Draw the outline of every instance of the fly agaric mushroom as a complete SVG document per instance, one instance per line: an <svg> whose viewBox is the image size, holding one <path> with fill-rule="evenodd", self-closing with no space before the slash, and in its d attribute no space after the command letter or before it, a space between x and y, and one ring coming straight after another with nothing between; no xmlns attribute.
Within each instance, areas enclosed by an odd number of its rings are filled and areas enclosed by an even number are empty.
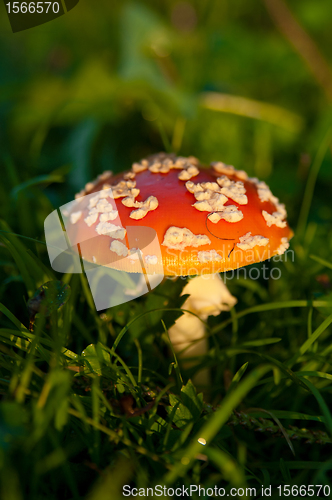
<svg viewBox="0 0 332 500"><path fill-rule="evenodd" d="M113 176L111 172L105 172L76 196L76 204L71 210L67 231L75 242L85 241L83 258L87 261L134 273L142 271L138 259L134 259L126 242L126 227L150 227L156 231L161 249L160 256L148 254L148 249L141 248L147 273L153 274L162 270L165 276L184 276L216 273L230 270L268 259L277 254L282 255L289 246L288 240L293 234L287 224L285 207L271 192L267 185L255 178L248 178L247 174L221 162L214 162L207 170L194 157L184 158L169 154L159 153L132 165L131 171Z"/></svg>
<svg viewBox="0 0 332 500"><path fill-rule="evenodd" d="M133 164L129 172L112 176L111 172L105 172L78 194L76 202L69 215L70 219L67 231L75 242L85 241L81 246L82 256L86 261L133 273L142 272L142 259L148 275L162 273L166 276L187 276L219 273L255 263L284 253L289 246L288 242L293 233L287 224L285 207L271 192L267 185L256 178L249 178L245 172L220 162L212 163L209 168L203 167L195 157L182 158L171 154L159 153ZM139 229L150 227L156 232L160 246L159 254L151 252L148 239L140 238ZM129 238L129 228L136 231L136 238ZM139 245L131 245L134 240L139 241Z"/></svg>

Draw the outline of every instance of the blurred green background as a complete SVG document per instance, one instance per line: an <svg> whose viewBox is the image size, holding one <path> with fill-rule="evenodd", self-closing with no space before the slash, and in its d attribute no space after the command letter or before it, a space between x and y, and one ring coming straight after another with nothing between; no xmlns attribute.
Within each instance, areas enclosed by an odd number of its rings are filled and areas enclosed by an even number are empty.
<svg viewBox="0 0 332 500"><path fill-rule="evenodd" d="M53 209L69 201L85 184L104 170L121 171L148 154L167 149L183 155L195 155L204 163L221 160L266 181L288 209L290 225L297 236L303 233L308 220L314 224L307 235L314 251L318 247L324 259L330 255L330 247L313 239L319 232L326 244L331 236L332 205L330 199L332 180L331 157L326 139L332 124L332 43L329 0L294 0L286 4L281 0L261 0L253 4L240 0L235 3L226 0L117 2L101 0L97 3L81 0L75 8L64 16L39 27L13 34L5 14L0 19L0 137L2 181L0 185L0 207L3 217L15 231L27 236L43 239L43 221ZM321 145L324 151L315 174L309 181L313 192L303 201L310 166Z"/></svg>
<svg viewBox="0 0 332 500"><path fill-rule="evenodd" d="M44 25L12 35L3 3L0 7L0 216L15 233L44 242L43 223L48 214L69 200L103 170L122 171L146 155L167 149L183 155L195 155L205 164L219 159L266 181L287 208L295 236L291 243L296 259L282 265L282 280L267 282L234 281L229 287L239 300L239 310L267 302L267 310L240 322L239 341L248 341L285 363L330 314L332 308L269 311L270 302L323 299L331 296L332 212L332 171L331 154L332 118L332 41L330 0L260 0L255 2L222 0L96 1L83 0L68 14ZM16 464L26 484L30 484L30 468L34 471L32 491L38 491L38 498L49 498L53 487L55 498L81 498L117 450L126 455L125 446L103 442L94 448L96 432L66 427L66 420L56 423L57 430L47 441L42 434L58 409L52 407L39 435L39 414L32 396L22 424L36 433L35 441L20 454L20 436L11 435L15 445L10 464L3 474L8 486L16 482ZM249 461L273 462L274 481L291 481L289 470L277 464L280 457L293 458L284 441L258 441L256 431L231 440L227 433L219 439L230 439L225 448L244 468L247 445ZM296 397L287 383L271 392L269 382L247 402L247 406L262 406L285 415L287 409L320 416L322 407L300 387ZM0 244L1 275L0 300L25 326L29 323L25 303L27 296L24 280L4 243ZM103 318L88 310L83 299L71 302L73 312L63 313L69 327L60 343L78 353L98 337ZM157 376L146 381L154 387L169 376L164 344L150 335L145 323L138 320L136 334L131 329L127 344L119 349L121 355L136 366L136 335L144 343L143 366L151 362ZM211 389L213 402L218 405L227 389L223 376L232 376L245 362L258 363L252 352L230 360L223 353L222 362L213 353L208 361L218 375ZM142 464L132 451L127 472L147 486L149 477L160 477L174 464L172 453L168 455L160 451L160 462ZM317 481L326 479L324 470L331 470L330 452L320 444L307 448L298 440L297 459L310 462ZM107 337L108 344L129 320L141 311L141 303L162 307L151 292L148 297L109 314L113 322ZM320 345L315 343L308 354L310 369L324 373L331 368L328 323ZM7 397L1 389L3 400L23 402L14 392L21 366L29 367L29 360L5 363L0 374L5 388L13 369L14 374ZM221 348L237 343L237 326L226 320L219 340ZM24 245L50 269L45 247L26 239ZM320 389L330 408L331 397L330 380L314 379ZM64 466L61 480L67 489L64 496L56 488L59 463ZM292 476L297 485L306 478L299 461ZM36 467L29 463L29 454L38 441L38 461ZM71 285L76 299L81 292L81 283L74 277ZM121 484L122 457L116 464L113 472ZM75 456L67 469L63 451L69 441L68 455ZM63 391L80 391L67 377ZM10 489L12 499L30 498L14 488ZM219 318L213 318L210 325L217 332L221 330ZM282 343L269 345L271 336L283 336ZM169 283L165 293L181 294L179 283L171 293ZM133 429L131 438L141 447L142 441ZM39 475L47 474L47 479L39 491ZM106 422L117 430L118 420L112 417ZM202 475L213 481L213 477L202 464ZM90 416L91 397L83 392ZM40 379L33 388L40 392L44 386ZM327 409L324 414L331 428L332 417ZM2 324L8 328L8 316L1 315ZM191 474L199 482L199 466ZM43 283L37 272L35 289ZM170 431L174 443L181 433ZM152 327L161 330L159 316ZM105 498L96 491L93 500ZM7 462L0 453L0 467ZM118 427L126 429L126 417ZM2 221L0 230L10 230ZM312 260L311 253L323 261ZM65 399L59 391L58 402ZM83 458L75 458L82 449ZM325 443L332 441L324 434Z"/></svg>
<svg viewBox="0 0 332 500"><path fill-rule="evenodd" d="M104 169L120 170L149 153L165 149L162 134L166 135L173 149L184 155L193 153L204 162L223 160L271 182L285 201L291 197L300 203L310 161L331 121L332 82L324 72L331 63L330 1L294 0L288 3L297 20L285 18L287 23L300 22L309 41L307 46L291 24L289 28L300 50L279 30L270 14L269 0L252 3L240 0L235 3L226 0L137 2L92 1L81 0L75 9L59 19L27 31L12 34L3 7L0 24L1 62L0 80L1 98L0 104L2 160L10 158L15 164L20 183L37 175L55 172L66 175L66 183L51 191L55 205L69 200L82 185ZM328 193L331 176L331 166L327 163L321 167L319 190ZM324 220L331 216L331 210L318 208L316 215ZM307 53L319 68L311 68L306 61ZM311 45L320 53L322 61L316 58ZM318 70L322 71L325 83L319 80ZM283 5L279 0L273 4L282 9ZM28 232L28 220L21 231Z"/></svg>

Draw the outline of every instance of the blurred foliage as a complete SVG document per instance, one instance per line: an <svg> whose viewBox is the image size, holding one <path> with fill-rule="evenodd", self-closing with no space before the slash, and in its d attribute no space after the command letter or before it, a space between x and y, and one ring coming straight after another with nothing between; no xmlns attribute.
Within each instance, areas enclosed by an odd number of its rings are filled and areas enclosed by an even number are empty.
<svg viewBox="0 0 332 500"><path fill-rule="evenodd" d="M263 3L257 3L254 11L242 0L234 7L228 1L180 2L171 1L151 2L112 2L101 0L97 6L83 2L64 17L42 26L12 35L9 30L8 20L3 16L0 22L1 35L0 103L2 162L16 169L16 175L7 172L9 185L17 185L39 174L66 174L66 185L51 187L46 194L55 206L64 203L89 180L105 169L122 170L144 155L164 148L160 133L160 127L166 133L173 149L184 155L193 154L207 162L218 159L243 167L251 174L269 179L286 201L292 196L299 204L311 156L332 120L331 110L321 89L314 80L300 57L274 27ZM317 36L322 52L327 46L328 33L317 27L329 5L328 1L321 1L319 7L312 1L293 2L294 11L311 36ZM320 179L331 179L329 166L323 162ZM325 58L332 57L326 50Z"/></svg>
<svg viewBox="0 0 332 500"><path fill-rule="evenodd" d="M332 180L331 145L332 109L328 91L332 80L321 83L312 68L312 46L321 55L314 64L326 72L332 68L330 0L286 0L295 20L303 28L306 44L281 32L270 15L270 1L191 0L81 1L70 13L50 23L13 35L1 4L0 31L0 282L0 496L13 499L122 498L118 493L125 482L147 487L153 482L239 485L327 483L331 465L331 330ZM182 281L166 282L146 296L97 315L82 276L61 276L51 271L44 242L43 223L49 212L73 199L75 193L104 170L122 171L145 155L169 148L182 155L196 155L204 164L218 159L267 181L273 191L287 207L295 235L288 258L274 265L281 270L281 279L257 280L224 276L238 302L236 313L209 319L210 353L199 361L201 367L211 367L213 377L207 405L188 380L198 367L182 370L183 387L177 362L170 357L163 324L168 328L180 313ZM33 333L29 331L28 302L45 283L59 279L72 290L65 305L50 318L38 317ZM197 454L197 438L202 429L209 434L212 443ZM114 352L113 342L125 329L125 337ZM275 8L283 10L284 0L274 0ZM288 27L293 23L287 12L283 19Z"/></svg>

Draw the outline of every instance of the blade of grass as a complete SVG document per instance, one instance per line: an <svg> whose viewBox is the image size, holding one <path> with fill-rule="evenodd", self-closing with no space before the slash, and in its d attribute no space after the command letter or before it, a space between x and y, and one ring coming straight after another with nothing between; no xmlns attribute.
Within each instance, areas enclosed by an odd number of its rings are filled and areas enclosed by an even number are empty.
<svg viewBox="0 0 332 500"><path fill-rule="evenodd" d="M119 333L115 340L113 344L113 350L115 351L121 340L130 327L135 321L139 319L145 315L156 312L165 312L170 311L187 312L197 317L198 317L196 314L191 311L179 308L158 308L146 311L138 315L127 323ZM205 324L205 323L202 319L201 321Z"/></svg>
<svg viewBox="0 0 332 500"><path fill-rule="evenodd" d="M313 163L308 176L305 190L299 216L297 228L296 232L298 236L303 237L309 214L316 183L319 171L325 156L331 143L332 139L332 127L329 128L320 145L317 152Z"/></svg>
<svg viewBox="0 0 332 500"><path fill-rule="evenodd" d="M285 429L278 418L275 414L274 412L265 409L259 408L250 408L246 410L246 413L251 413L254 411L265 413L271 416L274 421L275 421L284 437L291 451L294 456L296 455L295 452L293 445L291 442L289 437Z"/></svg>
<svg viewBox="0 0 332 500"><path fill-rule="evenodd" d="M93 316L98 329L99 337L100 341L105 345L107 341L107 334L104 330L102 321L97 313L92 294L88 284L88 281L84 273L84 269L81 256L80 254L80 258L82 267L82 273L78 276L80 276L81 283L84 295L89 306L91 312Z"/></svg>
<svg viewBox="0 0 332 500"><path fill-rule="evenodd" d="M179 366L173 345L169 337L169 334L165 324L163 320L161 320L162 325L163 325L165 337L167 339L167 343L171 350L174 358L174 368L176 376L178 388L179 391L181 391L181 387L184 385L183 380Z"/></svg>
<svg viewBox="0 0 332 500"><path fill-rule="evenodd" d="M324 259L323 259L317 256L311 255L309 257L314 260L331 269L332 269L332 263L329 262Z"/></svg>
<svg viewBox="0 0 332 500"><path fill-rule="evenodd" d="M15 233L13 233L8 225L4 220L0 220L0 240L2 240L4 244L10 252L20 272L30 294L40 286L42 285L45 280L44 269L37 257L31 257L26 248L19 240ZM31 240L35 242L39 240Z"/></svg>
<svg viewBox="0 0 332 500"><path fill-rule="evenodd" d="M172 146L170 142L165 129L162 122L159 120L158 119L157 124L160 134L165 150L167 153L171 153L172 151Z"/></svg>
<svg viewBox="0 0 332 500"><path fill-rule="evenodd" d="M253 340L245 342L237 346L239 347L243 346L244 347L257 347L274 344L279 342L283 339L279 338L275 337L276 338L269 338Z"/></svg>
<svg viewBox="0 0 332 500"><path fill-rule="evenodd" d="M172 142L172 150L177 154L181 147L183 139L186 123L186 119L181 116L176 119L173 133Z"/></svg>
<svg viewBox="0 0 332 500"><path fill-rule="evenodd" d="M159 401L167 394L170 389L174 387L174 383L170 383L159 392L158 393L154 401L154 405L151 410L150 412L149 423L149 427L151 428L153 422L158 418L158 414L157 413Z"/></svg>
<svg viewBox="0 0 332 500"><path fill-rule="evenodd" d="M275 410L274 408L273 413L277 418L282 419L300 420L311 421L315 421L325 423L325 417L323 416L317 416L309 415L293 411ZM257 409L257 411L252 411L251 415L256 418L263 417L264 417L264 413L259 410L261 409Z"/></svg>
<svg viewBox="0 0 332 500"><path fill-rule="evenodd" d="M27 332L29 332L23 324L21 323L20 322L1 302L0 304L0 312L2 312L8 319L12 321L12 322L20 331L23 330L24 332L25 328Z"/></svg>
<svg viewBox="0 0 332 500"><path fill-rule="evenodd" d="M296 376L301 378L302 376L305 377L316 377L325 379L330 380L332 381L332 375L329 374L324 372L314 371L310 371L300 370L302 371L294 372ZM270 383L275 382L274 377L269 377L258 381L257 386ZM280 379L285 378L285 375L280 374Z"/></svg>
<svg viewBox="0 0 332 500"><path fill-rule="evenodd" d="M168 421L167 425L166 432L163 439L163 449L164 451L168 450L168 442L171 430L173 424L173 420L180 404L180 401L178 401L174 406L172 409L170 415L169 413Z"/></svg>
<svg viewBox="0 0 332 500"><path fill-rule="evenodd" d="M185 443L193 428L194 423L190 422L183 428L178 438L173 445L171 449L171 452L175 452L177 450L181 449L184 444Z"/></svg>
<svg viewBox="0 0 332 500"><path fill-rule="evenodd" d="M57 175L41 175L15 186L12 190L10 194L12 199L16 201L20 192L31 187L37 186L42 184L61 183L65 180L63 176Z"/></svg>
<svg viewBox="0 0 332 500"><path fill-rule="evenodd" d="M5 329L0 329L0 336L1 336L11 341L15 338L23 340L30 343L35 337L35 335L25 330L21 331L22 332L17 332L17 330ZM62 353L68 357L72 359L78 359L78 355L75 353L64 347L62 347ZM40 338L39 340L40 344L44 344L46 346L53 348L54 346L53 341L45 338ZM22 348L25 350L23 346L19 348Z"/></svg>
<svg viewBox="0 0 332 500"><path fill-rule="evenodd" d="M228 355L234 355L244 353L248 354L257 355L265 361L272 364L272 366L275 366L279 368L281 372L282 372L289 378L298 385L302 387L303 389L307 390L305 384L296 375L293 371L278 360L270 356L260 352L247 349L235 348L230 347L222 350L220 350Z"/></svg>
<svg viewBox="0 0 332 500"><path fill-rule="evenodd" d="M112 441L117 442L121 441L124 445L134 449L138 453L142 455L150 458L154 461L160 462L159 457L155 454L150 452L142 446L136 445L131 441L127 438L120 436L119 432L113 430L100 423L95 422L92 418L82 415L79 411L69 408L68 410L69 414L81 420L92 427L98 429L111 438Z"/></svg>
<svg viewBox="0 0 332 500"><path fill-rule="evenodd" d="M135 344L137 349L138 355L138 381L137 379L138 384L141 384L142 378L142 371L143 367L142 356L142 350L139 342L137 338L135 338L134 341Z"/></svg>
<svg viewBox="0 0 332 500"><path fill-rule="evenodd" d="M94 343L94 340L84 322L80 316L74 312L73 317L73 323L82 336L90 343Z"/></svg>
<svg viewBox="0 0 332 500"><path fill-rule="evenodd" d="M233 387L236 387L244 374L248 366L249 362L245 362L235 374L232 380L227 392L229 392L235 388Z"/></svg>
<svg viewBox="0 0 332 500"><path fill-rule="evenodd" d="M89 426L88 425L85 421L86 418L88 418L84 405L81 400L81 398L79 395L71 393L69 397L70 401L70 402L75 408L78 414L82 415L82 419L81 421L83 425L84 430L87 434Z"/></svg>
<svg viewBox="0 0 332 500"><path fill-rule="evenodd" d="M92 407L92 415L93 421L98 425L100 421L100 400L98 392L99 386L100 380L99 382L99 377L94 377L92 381L91 391ZM100 435L100 431L95 427L93 434L92 456L94 463L99 464L100 450L100 441L101 443Z"/></svg>
<svg viewBox="0 0 332 500"><path fill-rule="evenodd" d="M25 352L27 351L30 344L31 343L24 343L24 339L11 340L10 336L4 336L0 333L0 339L2 343L7 345L8 346L19 348L21 350ZM44 360L47 363L49 363L51 358L51 351L49 351L45 349L40 345L36 345L36 349L40 355L40 359ZM6 346L0 344L0 349L5 350ZM21 357L18 353L15 352L15 356L16 358ZM5 351L9 354L11 352L12 353L13 351L9 351L9 352Z"/></svg>
<svg viewBox="0 0 332 500"><path fill-rule="evenodd" d="M299 357L305 353L319 337L328 327L332 322L332 314L326 318L323 322L302 345L298 351L298 352L293 355L292 358L285 364L289 367L292 367L297 361Z"/></svg>
<svg viewBox="0 0 332 500"><path fill-rule="evenodd" d="M220 449L209 447L204 449L204 453L212 463L213 463L219 468L222 473L224 477L233 487L241 488L246 488L246 481L244 473L240 466L232 456Z"/></svg>
<svg viewBox="0 0 332 500"><path fill-rule="evenodd" d="M127 374L127 375L133 386L134 387L138 386L137 385L137 383L131 371L128 366L117 353L115 353L113 348L110 348L106 346L102 346L102 350L103 349L108 352L109 352L110 355L115 357L115 358L122 366Z"/></svg>
<svg viewBox="0 0 332 500"><path fill-rule="evenodd" d="M47 246L47 243L37 239L29 237L10 231L0 230L0 233L5 234L11 235L19 238L27 240L32 242L41 244L45 246ZM57 248L59 247L55 247L53 248Z"/></svg>
<svg viewBox="0 0 332 500"><path fill-rule="evenodd" d="M285 461L284 463L289 469L308 470L312 469L315 470L319 470L326 466L326 462L310 461ZM253 464L256 468L260 469L266 467L264 468L279 470L280 466L280 462L270 462L264 461L266 462L257 462ZM332 461L328 469L328 470L332 470Z"/></svg>
<svg viewBox="0 0 332 500"><path fill-rule="evenodd" d="M4 244L7 249L10 253L15 261L23 280L30 298L32 296L36 288L38 288L37 284L31 277L25 262L22 255L16 249L9 240L0 234L0 238Z"/></svg>
<svg viewBox="0 0 332 500"><path fill-rule="evenodd" d="M73 500L80 500L81 496L80 496L78 491L76 479L73 474L73 472L68 462L65 452L61 446L57 435L51 426L48 431L48 434L54 450L56 450L63 455L64 459L61 465L63 472L72 495Z"/></svg>
<svg viewBox="0 0 332 500"><path fill-rule="evenodd" d="M308 314L307 329L307 335L309 339L312 335L312 321L313 311L313 307L310 307L309 310Z"/></svg>
<svg viewBox="0 0 332 500"><path fill-rule="evenodd" d="M95 390L98 395L98 396L107 409L110 413L112 417L116 417L116 415L115 415L112 407L108 400L101 389L99 389L101 388L97 386L96 385Z"/></svg>
<svg viewBox="0 0 332 500"><path fill-rule="evenodd" d="M52 281L57 279L51 269L44 265L42 261L29 249L27 249L27 253L29 256L43 272L44 274L44 278L45 282L48 280Z"/></svg>
<svg viewBox="0 0 332 500"><path fill-rule="evenodd" d="M284 108L264 102L246 98L245 97L215 92L202 92L200 99L200 103L202 107L215 111L244 116L267 122L289 130L296 133L300 131L303 126L303 118L300 116Z"/></svg>
<svg viewBox="0 0 332 500"><path fill-rule="evenodd" d="M193 438L191 443L187 446L183 452L181 460L174 464L170 471L164 477L164 483L169 486L176 481L178 477L183 477L187 470L191 467L196 456L202 451L202 446L198 440L202 437L208 445L227 421L231 413L243 399L251 389L255 386L256 382L270 370L273 368L270 364L268 365L262 365L254 369L244 380L240 382L236 389L230 393L226 395L220 407L208 420Z"/></svg>
<svg viewBox="0 0 332 500"><path fill-rule="evenodd" d="M11 184L14 186L18 185L20 181L16 165L11 156L7 153L3 155L3 162L6 168L6 171Z"/></svg>
<svg viewBox="0 0 332 500"><path fill-rule="evenodd" d="M314 371L301 371L303 370L296 372L297 376L301 377L301 376L305 377L309 376L311 377L315 377L324 378L332 381L332 375L324 372Z"/></svg>
<svg viewBox="0 0 332 500"><path fill-rule="evenodd" d="M238 319L252 313L261 312L265 312L273 310L280 309L298 307L311 307L309 306L318 307L325 307L330 305L329 301L325 301L297 300L290 300L292 301L278 302L264 304L248 308L236 314ZM219 332L231 323L232 323L232 319L228 319L212 328L211 331L213 335Z"/></svg>
<svg viewBox="0 0 332 500"><path fill-rule="evenodd" d="M37 343L39 339L39 336L36 336L32 343L30 345L27 356L25 360L25 365L20 377L20 382L15 391L15 397L17 402L23 403L25 398L26 393L26 389L28 389L34 369L35 365L34 366L35 351L37 348Z"/></svg>
<svg viewBox="0 0 332 500"><path fill-rule="evenodd" d="M332 417L329 409L326 403L320 393L314 385L314 384L305 378L303 378L303 382L307 385L310 390L315 397L322 411L325 418L325 424L327 429L331 436L332 436Z"/></svg>
<svg viewBox="0 0 332 500"><path fill-rule="evenodd" d="M46 319L44 315L38 322L34 331L34 337L31 343L26 347L27 354L25 358L24 363L22 363L20 377L16 388L15 389L15 397L17 402L22 403L24 402L26 390L29 389L29 385L31 380L32 374L35 368L35 351L39 350L40 339L42 334L43 329L45 325Z"/></svg>

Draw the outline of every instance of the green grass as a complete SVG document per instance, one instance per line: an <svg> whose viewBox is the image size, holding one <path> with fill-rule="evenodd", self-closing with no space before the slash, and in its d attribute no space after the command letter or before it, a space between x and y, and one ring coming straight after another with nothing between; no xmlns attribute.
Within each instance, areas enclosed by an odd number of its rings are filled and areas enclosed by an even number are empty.
<svg viewBox="0 0 332 500"><path fill-rule="evenodd" d="M209 320L210 351L196 361L196 368L182 369L169 345L167 330L181 313L183 280L164 282L146 296L97 314L84 275L59 275L50 270L41 238L20 238L3 220L0 235L3 244L0 250L6 274L18 278L4 283L0 333L1 449L1 482L3 498L94 499L105 498L110 494L121 499L122 484L143 487L200 484L207 488L215 484L223 486L229 493L231 487L257 487L284 484L329 484L330 452L332 441L331 390L331 342L332 302L329 293L311 294L316 273L328 273L331 261L312 254L315 242L305 248L300 237L293 242L299 257L291 263L277 263L282 272L277 288L266 288L265 281L230 280L229 287L239 300L236 310ZM29 331L28 307L21 299L33 296L40 285L60 278L69 286L71 292L64 305L37 316L33 331ZM190 381L197 368L210 367L212 384L200 394ZM304 287L298 291L298 276L314 261L318 262L306 274ZM13 307L13 289L18 303Z"/></svg>

